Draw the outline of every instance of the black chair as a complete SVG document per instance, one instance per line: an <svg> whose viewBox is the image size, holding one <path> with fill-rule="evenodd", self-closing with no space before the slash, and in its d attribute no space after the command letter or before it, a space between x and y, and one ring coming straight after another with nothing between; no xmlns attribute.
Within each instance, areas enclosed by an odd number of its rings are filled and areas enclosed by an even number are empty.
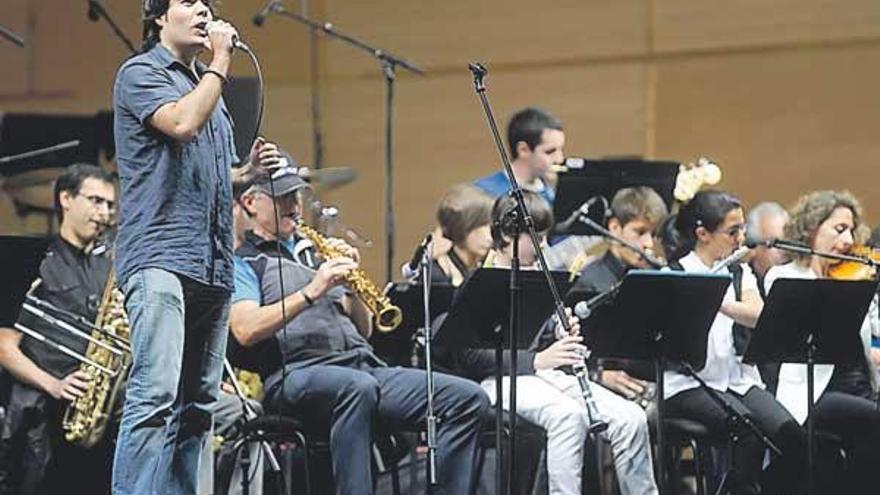
<svg viewBox="0 0 880 495"><path fill-rule="evenodd" d="M515 492L519 495L530 495L536 492L536 485L543 483L544 489L537 488L537 493L546 493L546 433L544 429L517 415L517 424L516 461L518 468L514 478ZM473 482L478 483L484 468L487 451L495 449L497 456L499 452L496 442L494 408L484 419L480 435L478 450L477 464L474 474L477 478ZM503 443L500 453L503 466L508 466L507 447L510 431L507 413L505 412L502 425ZM506 487L506 477L502 477L503 482L502 493L508 493Z"/></svg>
<svg viewBox="0 0 880 495"><path fill-rule="evenodd" d="M320 473L321 482L316 483L316 458L325 457L329 460L330 451L328 433L305 425L298 419L286 415L268 414L245 423L241 428L242 436L237 442L236 451L250 442L265 441L273 445L284 443L292 443L299 447L303 464L303 483L306 495L314 495L331 489L332 474L327 472ZM391 474L394 495L400 495L398 463L407 453L409 449L399 436L387 433L380 433L374 442L373 459L374 476L373 481L375 488L377 474L386 473ZM278 495L293 495L293 484L291 479L278 480ZM330 466L328 461L324 466ZM315 490L320 486L322 490Z"/></svg>
<svg viewBox="0 0 880 495"><path fill-rule="evenodd" d="M666 470L671 487L670 493L678 494L681 482L682 449L689 448L694 452L691 468L696 482L696 489L697 495L705 495L707 488L706 466L711 456L707 455L711 446L726 446L726 442L719 442L711 436L708 429L702 424L696 421L684 418L664 417L664 429L667 450L666 452L667 466L655 466L657 480L663 479L659 476L660 470ZM657 418L655 408L651 407L647 409L648 421L652 439L657 439Z"/></svg>

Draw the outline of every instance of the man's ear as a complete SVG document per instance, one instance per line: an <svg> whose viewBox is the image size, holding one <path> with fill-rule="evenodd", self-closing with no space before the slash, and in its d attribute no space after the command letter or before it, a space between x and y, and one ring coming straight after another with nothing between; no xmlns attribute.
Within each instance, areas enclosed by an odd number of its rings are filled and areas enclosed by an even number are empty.
<svg viewBox="0 0 880 495"><path fill-rule="evenodd" d="M526 156L533 151L529 148L529 144L524 141L518 141L515 147L516 152L516 156L512 157L514 160L522 156Z"/></svg>
<svg viewBox="0 0 880 495"><path fill-rule="evenodd" d="M59 202L62 212L68 210L72 201L73 201L74 197L69 191L61 191L59 194Z"/></svg>
<svg viewBox="0 0 880 495"><path fill-rule="evenodd" d="M617 235L620 235L623 227L618 219L612 216L608 221L608 230Z"/></svg>
<svg viewBox="0 0 880 495"><path fill-rule="evenodd" d="M255 212L252 210L253 206L253 196L249 194L243 194L237 201L245 216L252 219L255 215Z"/></svg>

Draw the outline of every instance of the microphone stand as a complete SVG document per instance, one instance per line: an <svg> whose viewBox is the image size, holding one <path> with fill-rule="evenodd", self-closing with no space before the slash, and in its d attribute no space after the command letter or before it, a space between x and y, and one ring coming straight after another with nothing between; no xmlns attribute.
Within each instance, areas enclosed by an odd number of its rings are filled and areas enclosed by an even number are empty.
<svg viewBox="0 0 880 495"><path fill-rule="evenodd" d="M92 21L97 22L101 17L105 20L115 34L129 50L133 54L137 52L136 48L111 17L103 6L99 0L88 0L88 16Z"/></svg>
<svg viewBox="0 0 880 495"><path fill-rule="evenodd" d="M493 137L507 177L511 185L511 194L515 199L517 206L510 215L516 215L512 220L514 238L512 243L513 253L510 280L510 317L509 332L510 372L509 443L509 453L508 490L512 489L515 469L516 386L517 351L516 338L518 332L520 299L518 242L521 232L527 232L537 257L540 269L546 279L555 303L555 314L568 335L572 333L572 327L565 310L563 301L551 273L540 244L534 221L525 203L522 189L516 179L496 123L486 92L484 78L488 72L482 63L470 63L469 70L473 73L475 90L480 100L490 132ZM502 467L500 451L501 441L501 379L496 382L496 447L500 452L496 457L497 479L497 491L501 491ZM578 380L588 413L596 410L592 396L585 374L579 374ZM499 336L496 352L498 358L501 354L501 340ZM602 422L597 419L596 424L601 429ZM497 368L500 375L500 359Z"/></svg>
<svg viewBox="0 0 880 495"><path fill-rule="evenodd" d="M435 414L434 403L434 395L435 391L434 382L431 344L432 340L432 322L430 314L430 301L432 264L430 258L433 245L433 237L427 243L420 262L423 290L424 329L425 335L424 343L426 378L427 406L426 410L427 448L427 493L431 493L433 488L437 483L436 448L437 450L436 430L438 419Z"/></svg>
<svg viewBox="0 0 880 495"><path fill-rule="evenodd" d="M386 282L391 282L394 252L395 218L393 203L393 122L394 86L396 79L396 69L399 67L418 75L424 75L425 71L418 66L400 57L393 55L382 49L370 45L354 37L339 31L329 22L319 22L300 14L285 9L279 0L272 0L267 9L267 13L272 13L295 20L310 28L314 32L319 31L368 53L378 61L384 78L386 90L385 107L385 176L386 180L385 201L386 259Z"/></svg>
<svg viewBox="0 0 880 495"><path fill-rule="evenodd" d="M248 434L246 434L236 442L233 451L241 453L240 467L242 471L241 478L241 490L244 495L248 495L250 482L250 457L247 445L250 441L257 440L273 471L280 480L281 470L280 464L271 447L262 437L262 430L253 430ZM247 399L236 376L233 368L228 358L224 358L224 369L232 384L235 394L241 402L246 424L258 418L257 414ZM285 491L283 483L279 483L280 487L279 493L283 495Z"/></svg>
<svg viewBox="0 0 880 495"><path fill-rule="evenodd" d="M688 362L681 362L680 365L682 370L689 376L698 382L699 386L710 398L714 402L725 412L729 438L732 445L738 441L740 437L735 428L736 425L741 424L745 425L768 449L772 451L778 456L783 456L782 452L768 436L746 415L740 413L719 395L717 391L711 388L698 374ZM716 495L722 494L727 487L727 483L730 478L731 472L735 470L735 466L733 465L734 457L731 455L731 467L723 476L716 490ZM663 426L658 424L658 429ZM659 400L664 400L661 396Z"/></svg>
<svg viewBox="0 0 880 495"><path fill-rule="evenodd" d="M25 48L25 43L24 39L19 36L9 29L2 25L0 25L0 36L6 39L21 48Z"/></svg>
<svg viewBox="0 0 880 495"><path fill-rule="evenodd" d="M34 150L14 155L9 155L4 157L0 157L0 165L44 155L71 148L77 147L81 144L79 140L71 140L59 144L44 148Z"/></svg>
<svg viewBox="0 0 880 495"><path fill-rule="evenodd" d="M755 243L756 246L761 245L799 254L817 256L822 258L859 263L876 268L879 263L869 258L857 256L820 251L814 249L806 245L780 239L774 239L761 243Z"/></svg>
<svg viewBox="0 0 880 495"><path fill-rule="evenodd" d="M624 246L637 254L654 269L660 269L667 265L660 260L655 258L639 246L611 232L593 220L583 212L579 212L578 221L587 225L604 237L612 241ZM601 306L610 302L615 298L621 287L623 280L616 282L607 290L577 304L574 310L575 314L582 320L587 319L597 307Z"/></svg>
<svg viewBox="0 0 880 495"><path fill-rule="evenodd" d="M814 392L814 372L816 347L812 334L807 338L806 353L808 412L806 421L807 425L807 438L808 442L807 451L807 479L808 493L813 493L814 487L814 453L815 449L814 442L815 435ZM769 241L756 244L804 255L817 256L823 258L847 262L854 262L877 268L879 263L869 258L819 251L807 245L779 239L774 239Z"/></svg>

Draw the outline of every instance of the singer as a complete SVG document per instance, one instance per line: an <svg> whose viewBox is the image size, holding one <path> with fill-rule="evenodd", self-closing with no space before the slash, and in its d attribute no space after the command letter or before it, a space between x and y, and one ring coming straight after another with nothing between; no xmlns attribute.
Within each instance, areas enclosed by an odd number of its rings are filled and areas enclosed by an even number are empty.
<svg viewBox="0 0 880 495"><path fill-rule="evenodd" d="M225 354L230 295L233 288L231 166L237 163L231 119L221 96L238 35L231 24L215 19L210 2L191 0L147 0L143 7L144 39L141 53L128 59L118 71L114 88L114 126L120 185L120 218L117 242L116 266L132 328L133 360L115 454L112 488L114 494L163 494L196 493L200 452L207 442ZM210 65L201 64L195 57L205 49L213 53ZM257 142L251 152L251 160L257 162L260 146Z"/></svg>

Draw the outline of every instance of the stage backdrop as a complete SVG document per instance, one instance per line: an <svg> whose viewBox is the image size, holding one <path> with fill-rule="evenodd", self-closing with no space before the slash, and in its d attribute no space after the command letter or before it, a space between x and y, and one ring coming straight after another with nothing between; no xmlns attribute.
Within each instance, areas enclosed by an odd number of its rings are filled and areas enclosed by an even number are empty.
<svg viewBox="0 0 880 495"><path fill-rule="evenodd" d="M739 194L748 204L769 198L789 204L802 192L818 188L848 188L864 200L870 220L880 219L880 198L877 193L880 116L880 6L876 0L744 0L730 3L718 0L557 0L549 3L520 0L447 1L403 0L306 0L284 2L288 9L307 7L309 14L425 67L428 76L417 77L401 71L397 83L395 169L397 220L396 262L400 265L432 224L436 201L448 186L493 172L500 166L466 67L469 61L482 60L489 66L488 92L501 125L514 110L536 104L558 115L567 127L567 154L585 156L632 155L689 161L705 153L724 167L723 186ZM339 206L346 221L374 240L374 247L364 251L364 265L378 280L384 272L383 207L383 80L377 63L365 54L328 37L316 39L318 87L310 87L309 32L296 22L271 15L262 29L250 25L250 18L263 4L262 0L224 0L219 13L234 23L262 60L267 82L264 133L306 164L314 160L310 114L310 90L319 92L325 166L354 166L360 178L354 184L322 194L325 202ZM90 114L110 106L110 91L115 69L128 53L106 24L88 21L86 0L4 0L0 22L26 37L29 46L22 50L0 39L0 110L8 112L64 112ZM138 0L104 0L103 4L130 37L139 39L141 29ZM44 232L45 219L17 217L7 194L0 199L0 232ZM233 68L236 75L253 75L245 56L239 55Z"/></svg>

